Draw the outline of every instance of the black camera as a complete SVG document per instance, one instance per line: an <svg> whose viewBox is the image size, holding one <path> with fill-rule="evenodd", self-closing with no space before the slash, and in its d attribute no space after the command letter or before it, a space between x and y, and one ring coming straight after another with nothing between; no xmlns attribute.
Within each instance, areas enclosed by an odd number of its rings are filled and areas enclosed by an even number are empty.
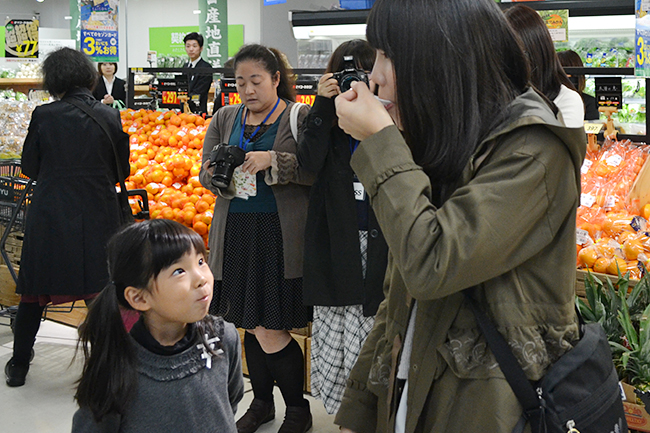
<svg viewBox="0 0 650 433"><path fill-rule="evenodd" d="M210 154L210 162L209 166L213 168L213 174L211 180L211 184L215 187L224 189L228 187L231 181L233 174L235 168L243 164L245 157L245 151L237 146L221 144L215 146Z"/></svg>
<svg viewBox="0 0 650 433"><path fill-rule="evenodd" d="M351 88L351 84L356 81L362 81L369 85L368 76L365 71L355 68L354 57L350 55L343 58L344 62L342 71L333 73L333 76L338 82L341 92L345 92Z"/></svg>

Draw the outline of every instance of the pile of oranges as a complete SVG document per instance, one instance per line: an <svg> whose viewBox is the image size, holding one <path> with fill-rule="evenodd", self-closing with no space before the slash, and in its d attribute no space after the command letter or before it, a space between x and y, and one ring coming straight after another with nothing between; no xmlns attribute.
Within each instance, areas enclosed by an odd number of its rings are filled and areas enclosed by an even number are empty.
<svg viewBox="0 0 650 433"><path fill-rule="evenodd" d="M607 140L600 149L589 151L582 167L582 192L580 204L577 213L577 243L578 267L596 272L618 275L619 270L622 275L629 271L631 278L638 279L650 266L650 237L646 231L647 222L650 217L650 203L640 207L639 199L630 199L629 193L648 156L645 146L640 147L633 144L628 140L620 142Z"/></svg>
<svg viewBox="0 0 650 433"><path fill-rule="evenodd" d="M143 189L147 191L151 219L160 218L174 220L191 228L202 236L207 246L207 237L212 219L215 200L215 195L201 186L198 177L200 170L203 142L210 120L193 114L180 113L174 110L163 112L140 109L136 111L129 109L121 112L123 130L130 135L130 174L125 183L127 189ZM133 212L138 212L140 205L132 200L131 205Z"/></svg>

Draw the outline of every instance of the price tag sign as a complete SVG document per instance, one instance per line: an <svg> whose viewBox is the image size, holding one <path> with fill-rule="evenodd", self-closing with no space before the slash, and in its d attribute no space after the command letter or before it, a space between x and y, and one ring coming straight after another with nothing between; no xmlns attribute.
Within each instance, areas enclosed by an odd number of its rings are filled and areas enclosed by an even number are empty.
<svg viewBox="0 0 650 433"><path fill-rule="evenodd" d="M569 10L546 10L538 12L544 21L554 42L568 42L568 26Z"/></svg>
<svg viewBox="0 0 650 433"><path fill-rule="evenodd" d="M161 100L162 98L162 103L165 104L177 105L179 104L178 95L176 91L162 91Z"/></svg>
<svg viewBox="0 0 650 433"><path fill-rule="evenodd" d="M6 22L5 27L5 57L10 58L34 59L38 58L39 36L39 22L37 19L31 20L21 20L13 19Z"/></svg>
<svg viewBox="0 0 650 433"><path fill-rule="evenodd" d="M598 134L602 129L604 125L605 124L599 123L585 123L584 128L585 128L585 132L589 134Z"/></svg>

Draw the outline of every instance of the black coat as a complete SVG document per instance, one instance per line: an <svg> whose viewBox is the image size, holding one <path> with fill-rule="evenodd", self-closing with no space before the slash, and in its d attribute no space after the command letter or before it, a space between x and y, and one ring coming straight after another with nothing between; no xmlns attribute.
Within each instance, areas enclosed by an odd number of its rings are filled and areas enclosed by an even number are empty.
<svg viewBox="0 0 650 433"><path fill-rule="evenodd" d="M366 278L363 279L358 230L357 209L353 186L354 174L350 166L351 152L349 138L334 122L336 118L333 99L317 96L307 119L304 133L298 147L297 155L300 166L319 174L311 189L305 233L303 280L303 296L305 305L332 306L363 305L364 316L373 316L383 298L383 283L387 262L388 248L372 209L368 205L368 244Z"/></svg>
<svg viewBox="0 0 650 433"><path fill-rule="evenodd" d="M115 76L111 94L115 100L119 100L126 104L127 95L126 97L126 82L123 80L116 77ZM97 85L94 90L93 93L94 98L101 101L108 92L107 91L106 86L102 77L100 75Z"/></svg>
<svg viewBox="0 0 650 433"><path fill-rule="evenodd" d="M585 120L599 120L600 115L595 97L592 96L585 93L582 93L581 95L583 99L585 107Z"/></svg>
<svg viewBox="0 0 650 433"><path fill-rule="evenodd" d="M213 79L211 74L207 75L191 74L188 77L188 96L191 100L193 95L199 95L199 104L198 109L195 104L190 103L190 109L194 112L207 113L207 105L208 95ZM212 68L211 64L200 58L197 64L196 63L195 69L202 68ZM192 65L188 62L184 67L189 67Z"/></svg>
<svg viewBox="0 0 650 433"><path fill-rule="evenodd" d="M64 101L69 98L74 98L90 106L100 115L104 115L116 143L124 173L129 173L129 136L122 131L119 112L95 100L88 90L77 89L66 94L63 100L40 106L34 110L24 146L21 165L23 173L37 181L27 215L17 292L30 295L79 295L99 292L107 282L106 244L110 237L120 226L120 214L115 187L118 180L115 158L109 139L97 123L78 108Z"/></svg>

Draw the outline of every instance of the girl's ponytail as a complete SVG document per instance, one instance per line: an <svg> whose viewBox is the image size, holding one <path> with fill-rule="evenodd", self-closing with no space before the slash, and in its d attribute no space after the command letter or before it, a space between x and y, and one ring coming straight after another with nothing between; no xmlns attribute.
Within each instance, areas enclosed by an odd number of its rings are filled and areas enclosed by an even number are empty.
<svg viewBox="0 0 650 433"><path fill-rule="evenodd" d="M79 328L80 344L83 351L85 362L75 397L80 407L89 407L98 423L106 415L110 413L124 414L127 404L135 392L137 384L136 357L135 350L123 323L118 302L117 288L114 283L109 283L90 305L87 317Z"/></svg>

